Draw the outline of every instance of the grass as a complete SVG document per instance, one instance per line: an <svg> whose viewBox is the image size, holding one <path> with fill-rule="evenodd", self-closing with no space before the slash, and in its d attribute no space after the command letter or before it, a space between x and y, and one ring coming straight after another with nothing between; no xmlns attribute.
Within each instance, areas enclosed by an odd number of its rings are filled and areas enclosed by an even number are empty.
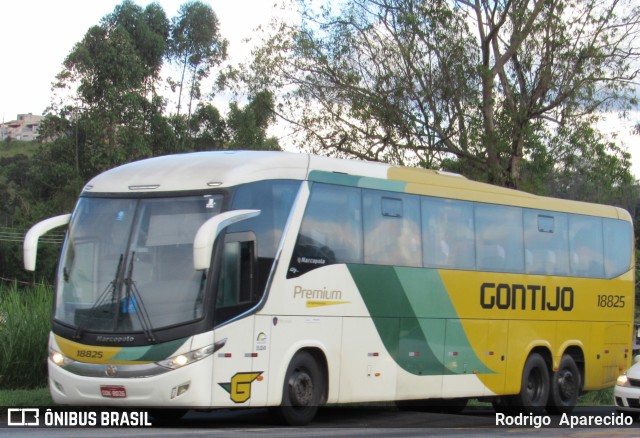
<svg viewBox="0 0 640 438"><path fill-rule="evenodd" d="M601 390L589 392L580 397L579 397L577 405L580 406L602 406L613 405L613 388L609 388Z"/></svg>
<svg viewBox="0 0 640 438"><path fill-rule="evenodd" d="M47 379L46 369L47 347L47 340L51 325L52 290L46 286L35 286L27 288L19 288L15 283L10 286L0 287L0 388L7 389L23 389L40 388L46 385Z"/></svg>
<svg viewBox="0 0 640 438"><path fill-rule="evenodd" d="M0 406L7 407L32 407L53 406L54 404L49 392L49 388L43 387L44 388L16 390L0 390Z"/></svg>
<svg viewBox="0 0 640 438"><path fill-rule="evenodd" d="M37 142L25 141L13 140L9 142L0 142L0 158L11 158L19 154L25 155L28 157L32 157L38 149L41 144Z"/></svg>

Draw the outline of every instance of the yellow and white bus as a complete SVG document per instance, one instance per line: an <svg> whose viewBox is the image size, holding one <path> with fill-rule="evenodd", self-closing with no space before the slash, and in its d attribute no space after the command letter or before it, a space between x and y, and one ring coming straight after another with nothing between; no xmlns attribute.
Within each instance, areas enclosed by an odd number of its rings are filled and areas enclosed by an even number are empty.
<svg viewBox="0 0 640 438"><path fill-rule="evenodd" d="M34 226L24 239L25 267L34 270L38 237L54 227L69 224L58 271L48 363L50 391L56 404L161 407L176 415L191 409L271 406L289 425L311 422L319 406L334 403L395 401L402 406L435 403L461 407L470 397L493 401L497 409L525 409L529 412L570 412L581 392L613 386L620 371L629 367L634 313L634 239L630 215L620 208L547 198L467 180L461 176L434 171L292 153L239 151L196 153L159 157L124 165L97 176L84 187L73 214L48 219Z"/></svg>

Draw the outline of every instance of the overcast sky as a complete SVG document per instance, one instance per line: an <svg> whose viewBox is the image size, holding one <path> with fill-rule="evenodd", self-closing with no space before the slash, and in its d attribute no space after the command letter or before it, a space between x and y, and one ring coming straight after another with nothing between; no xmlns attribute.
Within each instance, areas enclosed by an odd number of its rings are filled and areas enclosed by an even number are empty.
<svg viewBox="0 0 640 438"><path fill-rule="evenodd" d="M18 114L28 113L42 114L51 102L51 84L62 69L62 62L76 43L80 41L91 26L98 24L101 18L112 12L123 0L19 0L0 2L0 43L2 50L0 69L0 121L14 120ZM252 36L253 30L261 24L266 24L274 15L286 12L274 8L275 0L201 0L212 6L220 22L222 36L230 41L229 54L233 62L240 62L249 55L250 45L241 41ZM158 0L169 19L178 15L178 8L187 0ZM146 6L151 0L134 0L142 7Z"/></svg>

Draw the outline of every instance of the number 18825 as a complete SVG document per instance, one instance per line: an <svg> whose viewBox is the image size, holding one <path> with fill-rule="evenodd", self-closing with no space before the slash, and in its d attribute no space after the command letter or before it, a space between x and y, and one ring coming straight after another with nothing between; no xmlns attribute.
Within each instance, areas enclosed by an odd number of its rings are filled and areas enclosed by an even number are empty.
<svg viewBox="0 0 640 438"><path fill-rule="evenodd" d="M625 308L625 298L623 295L601 294L597 294L597 306L601 308Z"/></svg>

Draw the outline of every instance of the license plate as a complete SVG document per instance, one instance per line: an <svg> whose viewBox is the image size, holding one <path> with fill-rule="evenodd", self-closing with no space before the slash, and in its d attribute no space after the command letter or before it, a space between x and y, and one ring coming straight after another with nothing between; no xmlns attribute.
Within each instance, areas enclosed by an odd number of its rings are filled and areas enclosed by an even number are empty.
<svg viewBox="0 0 640 438"><path fill-rule="evenodd" d="M124 386L101 386L101 396L108 398L127 398L126 390Z"/></svg>

